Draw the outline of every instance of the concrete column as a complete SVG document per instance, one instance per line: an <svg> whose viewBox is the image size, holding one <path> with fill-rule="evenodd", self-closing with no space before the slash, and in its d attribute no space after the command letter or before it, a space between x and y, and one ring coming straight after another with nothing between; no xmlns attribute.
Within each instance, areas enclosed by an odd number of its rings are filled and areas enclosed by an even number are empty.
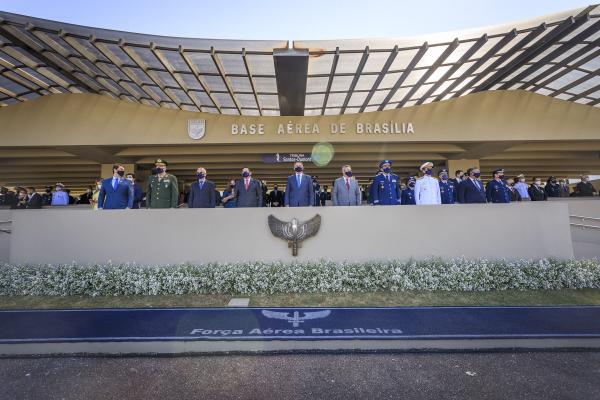
<svg viewBox="0 0 600 400"><path fill-rule="evenodd" d="M473 167L480 168L479 159L460 159L456 160L447 160L447 164L449 177L453 178L456 170L462 170L466 172L467 169Z"/></svg>

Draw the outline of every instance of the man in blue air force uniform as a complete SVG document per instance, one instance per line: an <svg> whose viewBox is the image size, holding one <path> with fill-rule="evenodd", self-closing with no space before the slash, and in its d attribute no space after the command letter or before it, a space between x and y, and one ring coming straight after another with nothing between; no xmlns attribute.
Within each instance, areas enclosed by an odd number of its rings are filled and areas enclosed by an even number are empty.
<svg viewBox="0 0 600 400"><path fill-rule="evenodd" d="M443 204L454 204L456 201L457 192L456 191L456 187L454 181L448 179L448 170L442 169L438 175L440 179L439 183L441 202Z"/></svg>
<svg viewBox="0 0 600 400"><path fill-rule="evenodd" d="M374 177L373 182L373 205L396 205L400 204L400 200L399 179L397 175L391 173L391 160L382 160L379 165L383 173Z"/></svg>
<svg viewBox="0 0 600 400"><path fill-rule="evenodd" d="M493 203L510 203L510 195L509 190L505 181L504 180L504 170L500 168L493 171L493 179L488 182L486 189L486 197L488 202Z"/></svg>

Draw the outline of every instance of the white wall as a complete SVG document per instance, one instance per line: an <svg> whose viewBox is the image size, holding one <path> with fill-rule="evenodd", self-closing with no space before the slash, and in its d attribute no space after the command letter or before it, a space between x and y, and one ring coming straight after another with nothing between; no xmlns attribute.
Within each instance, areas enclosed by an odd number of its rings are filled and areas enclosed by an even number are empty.
<svg viewBox="0 0 600 400"><path fill-rule="evenodd" d="M572 258L573 254L567 204L560 202L528 203L501 205L476 205L294 208L226 209L128 210L97 211L74 209L21 210L12 212L13 221L10 248L10 262L17 263L121 262L135 262L143 264L159 264L189 262L260 260L281 260L286 261L316 259L349 260L353 261L441 257L448 258L461 256L510 259L551 257ZM316 236L305 241L297 257L293 258L286 242L271 235L266 219L271 213L283 220L290 220L293 216L305 221L318 213L322 216L321 230Z"/></svg>

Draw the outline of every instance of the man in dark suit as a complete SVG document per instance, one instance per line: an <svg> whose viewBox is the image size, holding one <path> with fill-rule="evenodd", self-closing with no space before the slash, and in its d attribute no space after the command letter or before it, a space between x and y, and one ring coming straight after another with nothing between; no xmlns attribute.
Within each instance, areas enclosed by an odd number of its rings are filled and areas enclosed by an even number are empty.
<svg viewBox="0 0 600 400"><path fill-rule="evenodd" d="M103 179L98 198L98 209L131 209L133 205L134 195L134 191L132 183L124 178L125 170L123 166L119 164L115 164L113 167L113 176L109 178Z"/></svg>
<svg viewBox="0 0 600 400"><path fill-rule="evenodd" d="M207 173L204 168L201 167L197 169L196 174L197 180L191 184L190 190L188 196L188 208L216 208L216 200L215 185L213 182L206 179Z"/></svg>
<svg viewBox="0 0 600 400"><path fill-rule="evenodd" d="M274 189L270 192L269 196L270 206L273 207L283 207L284 200L283 196L283 192L278 190L278 186L274 184Z"/></svg>
<svg viewBox="0 0 600 400"><path fill-rule="evenodd" d="M236 181L235 191L236 195L236 207L262 207L263 203L263 192L261 183L251 177L251 171L247 168L243 168L242 173L242 179Z"/></svg>
<svg viewBox="0 0 600 400"><path fill-rule="evenodd" d="M450 179L448 179L448 181L453 183L455 188L458 188L458 185L465 179L464 174L465 173L461 170L456 170L455 173L455 177Z"/></svg>
<svg viewBox="0 0 600 400"><path fill-rule="evenodd" d="M285 194L284 198L286 207L291 207L312 206L314 203L314 194L313 183L311 177L303 173L304 171L303 163L298 161L294 165L295 174L288 176L287 181Z"/></svg>
<svg viewBox="0 0 600 400"><path fill-rule="evenodd" d="M41 209L43 201L42 196L38 193L36 191L34 187L27 187L28 196L27 209Z"/></svg>
<svg viewBox="0 0 600 400"><path fill-rule="evenodd" d="M133 186L134 190L134 194L133 209L139 209L144 196L143 191L140 185L136 182L134 173L127 173L126 176L127 180L129 180Z"/></svg>
<svg viewBox="0 0 600 400"><path fill-rule="evenodd" d="M486 192L483 183L479 180L480 174L480 170L477 168L470 168L467 172L468 178L460 182L458 189L458 199L459 203L467 204L474 203L486 203Z"/></svg>

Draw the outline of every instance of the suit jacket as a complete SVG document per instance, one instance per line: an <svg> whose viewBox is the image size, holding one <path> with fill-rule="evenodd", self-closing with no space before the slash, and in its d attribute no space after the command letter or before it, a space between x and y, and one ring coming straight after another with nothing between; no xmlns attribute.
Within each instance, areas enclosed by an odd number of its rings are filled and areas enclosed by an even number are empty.
<svg viewBox="0 0 600 400"><path fill-rule="evenodd" d="M26 208L29 209L41 209L42 207L42 197L40 194L36 192L31 197L28 201L27 204Z"/></svg>
<svg viewBox="0 0 600 400"><path fill-rule="evenodd" d="M206 180L205 181L201 188L198 180L191 184L187 202L189 208L216 208L216 199L215 186L212 181Z"/></svg>
<svg viewBox="0 0 600 400"><path fill-rule="evenodd" d="M284 200L284 196L283 191L282 191L278 189L277 191L273 190L270 192L269 196L269 200L271 207L283 207ZM278 205L273 205L274 202L278 203Z"/></svg>
<svg viewBox="0 0 600 400"><path fill-rule="evenodd" d="M247 191L245 185L245 180L243 179L236 181L235 191L236 195L236 207L263 207L263 191L260 182L254 179L250 178Z"/></svg>
<svg viewBox="0 0 600 400"><path fill-rule="evenodd" d="M143 191L141 187L138 183L134 183L133 186L134 190L134 194L133 209L139 209L141 203L143 199Z"/></svg>
<svg viewBox="0 0 600 400"><path fill-rule="evenodd" d="M486 203L486 194L484 186L482 182L478 181L479 185L477 185L469 178L464 180L459 184L458 189L457 195L459 203Z"/></svg>
<svg viewBox="0 0 600 400"><path fill-rule="evenodd" d="M332 192L332 201L334 206L355 206L361 204L361 193L359 188L358 183L355 179L349 179L349 189L347 189L346 184L346 177L340 177L335 180L334 185Z"/></svg>
<svg viewBox="0 0 600 400"><path fill-rule="evenodd" d="M114 190L112 183L113 177L103 179L98 198L98 208L111 209L119 209L132 208L133 204L134 194L133 186L129 180L120 177L117 186Z"/></svg>
<svg viewBox="0 0 600 400"><path fill-rule="evenodd" d="M298 186L296 174L288 176L286 185L285 198L285 205L290 207L311 206L314 204L314 192L312 178L304 173L302 176L300 186Z"/></svg>

